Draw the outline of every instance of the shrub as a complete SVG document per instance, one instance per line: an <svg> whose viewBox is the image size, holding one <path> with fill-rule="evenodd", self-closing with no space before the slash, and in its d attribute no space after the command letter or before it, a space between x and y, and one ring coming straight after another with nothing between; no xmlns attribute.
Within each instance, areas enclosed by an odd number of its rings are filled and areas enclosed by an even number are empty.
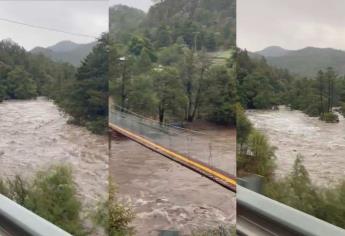
<svg viewBox="0 0 345 236"><path fill-rule="evenodd" d="M252 130L252 131L248 137L248 139L245 144L245 148L243 152L238 156L239 162L239 166L243 171L253 173L270 178L272 175L275 168L275 162L274 164L275 156L275 148L270 145L265 135L256 130Z"/></svg>
<svg viewBox="0 0 345 236"><path fill-rule="evenodd" d="M321 189L319 195L321 195L321 200L317 206L319 207L315 211L314 215L319 218L324 220L330 223L338 226L345 229L345 181L344 180L332 188L325 188Z"/></svg>
<svg viewBox="0 0 345 236"><path fill-rule="evenodd" d="M134 214L131 209L118 202L116 195L116 190L114 186L110 184L109 194L109 198L107 201L100 203L97 211L95 215L94 214L94 219L95 223L103 228L107 231L109 236L127 236L134 235L134 229L129 226L130 222L134 219Z"/></svg>
<svg viewBox="0 0 345 236"><path fill-rule="evenodd" d="M195 230L192 232L192 236L233 236L237 235L236 232L236 227L234 226L224 227L226 226L220 226L216 228L204 229Z"/></svg>
<svg viewBox="0 0 345 236"><path fill-rule="evenodd" d="M47 220L74 235L86 235L86 231L83 229L82 222L80 218L81 204L77 198L76 193L76 188L73 182L72 176L70 168L63 166L55 166L45 171L38 172L31 183L27 182L22 177L17 176L12 180L0 181L0 192L9 198Z"/></svg>
<svg viewBox="0 0 345 236"><path fill-rule="evenodd" d="M107 119L103 118L97 118L93 121L86 122L86 128L92 132L96 134L104 134L106 132L107 124Z"/></svg>
<svg viewBox="0 0 345 236"><path fill-rule="evenodd" d="M289 175L281 180L275 181L270 182L266 184L265 189L265 194L274 199L284 203L295 208L308 213L308 214L312 214L318 202L318 198L316 188L312 184L310 180L308 172L302 164L303 158L302 156L298 155L296 159L292 170Z"/></svg>
<svg viewBox="0 0 345 236"><path fill-rule="evenodd" d="M320 120L322 120L328 123L335 123L339 122L339 118L338 115L332 112L325 112L327 113L322 113L320 116Z"/></svg>
<svg viewBox="0 0 345 236"><path fill-rule="evenodd" d="M320 112L320 108L318 104L314 103L313 103L306 105L307 106L303 109L303 113L304 112L310 116L312 117L316 117L319 116Z"/></svg>
<svg viewBox="0 0 345 236"><path fill-rule="evenodd" d="M292 207L305 212L318 218L340 227L345 228L345 181L343 181L337 185L331 188L324 188L313 185L309 177L309 175L302 163L303 157L299 155L297 157L293 168L289 175L279 180L273 180L265 183L264 194L269 197Z"/></svg>
<svg viewBox="0 0 345 236"><path fill-rule="evenodd" d="M252 130L252 126L250 122L246 116L243 108L238 104L236 104L236 123L237 139L237 143L241 146L245 143L249 135Z"/></svg>

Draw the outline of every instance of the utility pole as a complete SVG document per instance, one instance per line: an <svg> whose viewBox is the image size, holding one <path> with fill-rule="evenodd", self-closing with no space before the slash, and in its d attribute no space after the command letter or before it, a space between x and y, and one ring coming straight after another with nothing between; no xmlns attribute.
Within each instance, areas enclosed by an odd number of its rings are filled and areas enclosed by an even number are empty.
<svg viewBox="0 0 345 236"><path fill-rule="evenodd" d="M125 91L126 89L125 84L126 80L125 76L126 72L126 58L124 57L119 58L119 59L122 63L123 61L123 68L121 78L121 109L122 113L124 111L126 96L126 91Z"/></svg>

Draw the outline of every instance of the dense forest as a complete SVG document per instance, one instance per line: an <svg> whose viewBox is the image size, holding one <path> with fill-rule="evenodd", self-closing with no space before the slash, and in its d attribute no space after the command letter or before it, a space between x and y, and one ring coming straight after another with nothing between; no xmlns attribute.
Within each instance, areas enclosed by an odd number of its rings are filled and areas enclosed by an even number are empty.
<svg viewBox="0 0 345 236"><path fill-rule="evenodd" d="M54 62L41 54L34 54L30 53L15 43L9 40L0 41L0 102L9 99L31 99L41 95L53 100L59 107L62 110L71 116L71 121L76 124L85 126L92 131L97 133L101 133L106 129L107 109L107 97L108 93L107 73L108 69L107 64L108 55L106 51L107 41L107 36L102 36L98 43L90 54L85 59L80 67L76 69L72 64Z"/></svg>
<svg viewBox="0 0 345 236"><path fill-rule="evenodd" d="M278 69L268 65L265 58L258 58L254 59L249 56L248 52L239 50L237 54L237 83L240 100L244 108L249 109L270 109L280 105L286 105L293 109L300 110L311 116L317 116L321 119L327 122L337 122L339 117L333 112L335 107L344 107L345 97L345 77L338 75L331 66L324 70L315 71L315 75L310 77L303 77L296 75L292 75L287 69Z"/></svg>
<svg viewBox="0 0 345 236"><path fill-rule="evenodd" d="M138 10L123 6L113 6L110 11L110 36L111 40L110 51L110 92L116 105L156 119L162 122L205 120L224 125L233 125L235 121L235 112L236 92L234 71L235 17L235 1L216 0L211 4L207 1L177 1L167 0L157 3L151 7L147 15Z"/></svg>
<svg viewBox="0 0 345 236"><path fill-rule="evenodd" d="M21 47L15 43L9 40L0 41L0 101L7 99L29 99L38 96L47 96L56 99L60 98L59 94L61 93L63 84L67 81L72 80L76 71L74 67L67 64L61 64L53 62L41 55L33 55L27 52Z"/></svg>

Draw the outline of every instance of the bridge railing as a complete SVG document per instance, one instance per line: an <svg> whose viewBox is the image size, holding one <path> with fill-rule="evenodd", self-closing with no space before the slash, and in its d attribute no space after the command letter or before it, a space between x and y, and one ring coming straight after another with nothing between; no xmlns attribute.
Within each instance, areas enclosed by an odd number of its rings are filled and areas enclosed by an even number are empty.
<svg viewBox="0 0 345 236"><path fill-rule="evenodd" d="M0 194L0 235L4 235L15 236L19 235L24 236L28 235L31 236L71 236L71 235L53 224L23 207L4 196Z"/></svg>
<svg viewBox="0 0 345 236"><path fill-rule="evenodd" d="M114 106L110 109L109 122L125 129L133 133L141 136L161 146L190 157L228 173L233 172L231 163L230 154L226 153L226 150L231 150L231 143L223 143L217 142L210 136L202 132L195 131L171 125L162 124L158 121L141 116L133 112Z"/></svg>
<svg viewBox="0 0 345 236"><path fill-rule="evenodd" d="M257 215L257 220L264 217L273 221L275 226L279 226L288 230L290 230L297 233L294 235L303 235L318 236L331 235L338 236L345 235L345 230L298 210L271 199L241 186L237 184L237 193L236 197L239 207L244 207Z"/></svg>

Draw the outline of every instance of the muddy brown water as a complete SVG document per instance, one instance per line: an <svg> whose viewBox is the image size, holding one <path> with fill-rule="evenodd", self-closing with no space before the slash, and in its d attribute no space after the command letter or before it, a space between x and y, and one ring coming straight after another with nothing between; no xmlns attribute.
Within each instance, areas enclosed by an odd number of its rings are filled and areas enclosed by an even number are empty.
<svg viewBox="0 0 345 236"><path fill-rule="evenodd" d="M277 168L276 173L278 177L284 176L291 170L297 155L300 154L304 157L304 164L308 171L313 182L322 185L332 185L345 178L345 119L339 114L340 123L331 124L321 121L317 118L310 117L299 111L292 111L285 107L281 107L276 111L250 110L246 112L253 125L267 135L271 144L277 147L276 154L276 158Z"/></svg>
<svg viewBox="0 0 345 236"><path fill-rule="evenodd" d="M235 224L236 210L236 204L235 195L231 192L205 178L178 164L160 155L155 153L136 143L130 140L122 138L122 139L113 140L110 161L110 174L118 187L118 195L121 201L132 207L136 215L132 224L135 228L136 234L140 236L158 235L159 230L178 230L184 235L188 235L194 230L202 228L213 228L221 225L229 226ZM220 134L218 136L219 142L230 141L235 143L234 132L232 132L233 136ZM235 160L235 150L232 150L233 156L228 156L229 160ZM231 150L235 145L230 147Z"/></svg>
<svg viewBox="0 0 345 236"><path fill-rule="evenodd" d="M60 164L66 164L71 166L73 171L74 180L77 186L78 194L84 205L84 209L93 209L97 202L103 199L107 198L108 188L108 163L107 138L92 134L84 128L67 124L67 117L60 111L54 103L44 98L39 98L36 100L14 101L6 101L0 104L0 178L12 178L18 174L26 178L30 178L39 170L44 170L53 165Z"/></svg>

